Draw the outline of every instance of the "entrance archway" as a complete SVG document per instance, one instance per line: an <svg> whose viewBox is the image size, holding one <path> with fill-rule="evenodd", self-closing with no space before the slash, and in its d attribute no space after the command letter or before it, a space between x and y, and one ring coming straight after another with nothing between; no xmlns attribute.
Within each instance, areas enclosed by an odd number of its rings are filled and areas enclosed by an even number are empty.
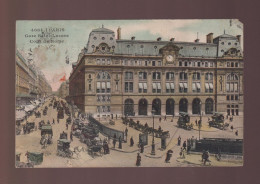
<svg viewBox="0 0 260 184"><path fill-rule="evenodd" d="M126 99L124 105L124 115L127 116L134 116L134 101L131 99Z"/></svg>
<svg viewBox="0 0 260 184"><path fill-rule="evenodd" d="M192 103L192 114L200 114L201 110L200 101L201 103L200 99L196 98L195 98Z"/></svg>
<svg viewBox="0 0 260 184"><path fill-rule="evenodd" d="M213 99L209 98L207 100L206 98L205 105L205 113L208 114L213 114Z"/></svg>
<svg viewBox="0 0 260 184"><path fill-rule="evenodd" d="M186 98L182 98L179 103L179 112L188 112L188 100Z"/></svg>
<svg viewBox="0 0 260 184"><path fill-rule="evenodd" d="M152 108L154 111L154 115L161 115L161 100L157 98L158 99L154 99L152 103Z"/></svg>
<svg viewBox="0 0 260 184"><path fill-rule="evenodd" d="M175 103L173 99L167 99L166 104L166 115L174 115L174 107Z"/></svg>
<svg viewBox="0 0 260 184"><path fill-rule="evenodd" d="M147 110L148 104L146 99L141 99L140 101L139 99L138 110L138 115L147 115Z"/></svg>

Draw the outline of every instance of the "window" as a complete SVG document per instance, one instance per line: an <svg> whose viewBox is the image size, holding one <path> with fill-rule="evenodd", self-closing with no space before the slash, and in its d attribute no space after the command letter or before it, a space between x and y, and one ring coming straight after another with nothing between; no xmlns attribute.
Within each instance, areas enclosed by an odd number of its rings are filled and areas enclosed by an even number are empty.
<svg viewBox="0 0 260 184"><path fill-rule="evenodd" d="M152 89L153 93L161 93L161 83L152 83L153 91Z"/></svg>
<svg viewBox="0 0 260 184"><path fill-rule="evenodd" d="M167 72L166 75L166 80L174 80L174 73L172 72Z"/></svg>
<svg viewBox="0 0 260 184"><path fill-rule="evenodd" d="M145 66L149 65L148 64L147 60L146 62L145 60Z"/></svg>
<svg viewBox="0 0 260 184"><path fill-rule="evenodd" d="M187 82L183 82L179 83L179 92L182 93L187 93L188 89L188 87Z"/></svg>
<svg viewBox="0 0 260 184"><path fill-rule="evenodd" d="M102 65L105 65L105 59L102 59Z"/></svg>
<svg viewBox="0 0 260 184"><path fill-rule="evenodd" d="M192 85L192 91L195 93L199 93L201 88L200 83L201 82L193 82Z"/></svg>
<svg viewBox="0 0 260 184"><path fill-rule="evenodd" d="M221 42L222 45L224 45L224 42Z"/></svg>
<svg viewBox="0 0 260 184"><path fill-rule="evenodd" d="M139 72L139 80L146 80L147 78L147 73L145 72Z"/></svg>
<svg viewBox="0 0 260 184"><path fill-rule="evenodd" d="M105 40L105 37L102 37L102 40Z"/></svg>
<svg viewBox="0 0 260 184"><path fill-rule="evenodd" d="M221 50L221 52L224 52L224 50Z"/></svg>
<svg viewBox="0 0 260 184"><path fill-rule="evenodd" d="M130 93L133 92L133 82L125 82L125 92L129 93L130 91Z"/></svg>
<svg viewBox="0 0 260 184"><path fill-rule="evenodd" d="M137 61L139 62L139 66L142 66L142 61L141 60Z"/></svg>
<svg viewBox="0 0 260 184"><path fill-rule="evenodd" d="M92 38L95 40L98 38L94 37Z"/></svg>
<svg viewBox="0 0 260 184"><path fill-rule="evenodd" d="M110 93L110 75L106 72L100 72L99 74L98 72L97 79L97 85L96 92L99 93Z"/></svg>
<svg viewBox="0 0 260 184"><path fill-rule="evenodd" d="M174 93L174 83L173 82L171 83L166 83L166 93Z"/></svg>
<svg viewBox="0 0 260 184"><path fill-rule="evenodd" d="M134 66L134 61L132 60L130 60L130 65L133 66Z"/></svg>
<svg viewBox="0 0 260 184"><path fill-rule="evenodd" d="M89 91L93 90L91 88L91 83L89 83Z"/></svg>
<svg viewBox="0 0 260 184"><path fill-rule="evenodd" d="M160 61L158 61L158 66L162 66L162 62Z"/></svg>
<svg viewBox="0 0 260 184"><path fill-rule="evenodd" d="M118 81L116 81L116 91L118 91Z"/></svg>
<svg viewBox="0 0 260 184"><path fill-rule="evenodd" d="M235 63L235 67L238 67L238 63Z"/></svg>
<svg viewBox="0 0 260 184"><path fill-rule="evenodd" d="M213 73L206 73L205 76L205 80L213 80Z"/></svg>
<svg viewBox="0 0 260 184"><path fill-rule="evenodd" d="M187 68L188 64L188 63L186 62L184 63Z"/></svg>
<svg viewBox="0 0 260 184"><path fill-rule="evenodd" d="M210 67L213 67L213 62L210 62Z"/></svg>
<svg viewBox="0 0 260 184"><path fill-rule="evenodd" d="M205 67L208 67L208 62L205 62Z"/></svg>
<svg viewBox="0 0 260 184"><path fill-rule="evenodd" d="M235 100L238 100L238 95L235 95Z"/></svg>
<svg viewBox="0 0 260 184"><path fill-rule="evenodd" d="M147 83L139 83L139 93L147 93Z"/></svg>
<svg viewBox="0 0 260 184"><path fill-rule="evenodd" d="M180 72L179 76L180 80L187 80L187 73L183 72Z"/></svg>
<svg viewBox="0 0 260 184"><path fill-rule="evenodd" d="M156 62L154 61L152 61L152 66L156 66Z"/></svg>
<svg viewBox="0 0 260 184"><path fill-rule="evenodd" d="M179 65L180 66L182 66L182 62L180 60Z"/></svg>
<svg viewBox="0 0 260 184"><path fill-rule="evenodd" d="M157 80L161 79L161 73L159 72L153 72L153 80Z"/></svg>
<svg viewBox="0 0 260 184"><path fill-rule="evenodd" d="M231 66L232 67L234 67L234 63L232 61Z"/></svg>
<svg viewBox="0 0 260 184"><path fill-rule="evenodd" d="M101 64L100 59L97 59L97 64L100 65Z"/></svg>
<svg viewBox="0 0 260 184"><path fill-rule="evenodd" d="M200 73L196 72L194 72L193 75L193 80L200 80Z"/></svg>
<svg viewBox="0 0 260 184"><path fill-rule="evenodd" d="M234 98L234 95L231 95L231 99L233 102Z"/></svg>
<svg viewBox="0 0 260 184"><path fill-rule="evenodd" d="M213 93L213 83L211 82L206 82L205 85L205 92L208 93Z"/></svg>
<svg viewBox="0 0 260 184"><path fill-rule="evenodd" d="M226 97L227 100L230 100L230 96L228 94Z"/></svg>
<svg viewBox="0 0 260 184"><path fill-rule="evenodd" d="M111 38L110 36L110 40L113 40L112 36Z"/></svg>
<svg viewBox="0 0 260 184"><path fill-rule="evenodd" d="M127 66L128 65L128 61L126 60L124 60L124 65Z"/></svg>
<svg viewBox="0 0 260 184"><path fill-rule="evenodd" d="M230 41L228 44L229 45L231 45Z"/></svg>
<svg viewBox="0 0 260 184"><path fill-rule="evenodd" d="M133 72L125 72L125 80L132 80L133 78Z"/></svg>
<svg viewBox="0 0 260 184"><path fill-rule="evenodd" d="M111 60L109 59L107 59L107 64L110 65L111 64Z"/></svg>
<svg viewBox="0 0 260 184"><path fill-rule="evenodd" d="M199 68L201 65L201 63L199 62L197 64Z"/></svg>
<svg viewBox="0 0 260 184"><path fill-rule="evenodd" d="M232 73L227 76L226 89L227 92L237 92L239 91L238 82L239 82L238 80L238 76L236 74Z"/></svg>

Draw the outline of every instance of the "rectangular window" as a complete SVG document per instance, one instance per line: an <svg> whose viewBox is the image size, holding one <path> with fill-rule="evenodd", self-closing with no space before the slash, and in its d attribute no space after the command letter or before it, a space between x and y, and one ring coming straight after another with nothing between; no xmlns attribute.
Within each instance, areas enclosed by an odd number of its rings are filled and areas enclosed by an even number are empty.
<svg viewBox="0 0 260 184"><path fill-rule="evenodd" d="M186 68L188 65L188 63L186 61L185 64Z"/></svg>
<svg viewBox="0 0 260 184"><path fill-rule="evenodd" d="M235 95L235 100L238 100L238 95Z"/></svg>
<svg viewBox="0 0 260 184"><path fill-rule="evenodd" d="M153 80L157 80L161 79L161 77L160 72L153 72Z"/></svg>
<svg viewBox="0 0 260 184"><path fill-rule="evenodd" d="M152 61L152 66L156 66L156 62L154 61Z"/></svg>
<svg viewBox="0 0 260 184"><path fill-rule="evenodd" d="M116 82L116 91L118 91L118 82Z"/></svg>
<svg viewBox="0 0 260 184"><path fill-rule="evenodd" d="M231 95L231 99L233 102L234 98L234 95Z"/></svg>
<svg viewBox="0 0 260 184"><path fill-rule="evenodd" d="M180 60L179 65L180 66L182 66L182 62Z"/></svg>
<svg viewBox="0 0 260 184"><path fill-rule="evenodd" d="M238 92L238 83L234 83L234 91L237 92Z"/></svg>
<svg viewBox="0 0 260 184"><path fill-rule="evenodd" d="M145 61L145 66L149 65L148 64L148 61Z"/></svg>
<svg viewBox="0 0 260 184"><path fill-rule="evenodd" d="M158 61L158 66L161 66L161 61Z"/></svg>
<svg viewBox="0 0 260 184"><path fill-rule="evenodd" d="M101 82L97 82L97 93L100 93L101 91Z"/></svg>
<svg viewBox="0 0 260 184"><path fill-rule="evenodd" d="M125 80L132 80L133 78L133 72L125 72Z"/></svg>
<svg viewBox="0 0 260 184"><path fill-rule="evenodd" d="M133 82L125 82L125 92L131 92L129 93L133 92Z"/></svg>
<svg viewBox="0 0 260 184"><path fill-rule="evenodd" d="M109 65L111 64L111 60L109 59L107 59L108 66Z"/></svg>
<svg viewBox="0 0 260 184"><path fill-rule="evenodd" d="M198 63L198 67L200 67L201 66L199 61Z"/></svg>
<svg viewBox="0 0 260 184"><path fill-rule="evenodd" d="M226 83L226 91L229 92L230 91L230 87L229 83Z"/></svg>
<svg viewBox="0 0 260 184"><path fill-rule="evenodd" d="M143 93L147 93L147 83L143 83Z"/></svg>
<svg viewBox="0 0 260 184"><path fill-rule="evenodd" d="M147 78L147 73L145 72L139 72L139 80L146 80Z"/></svg>
<svg viewBox="0 0 260 184"><path fill-rule="evenodd" d="M139 83L139 93L142 93L143 91L143 83Z"/></svg>
<svg viewBox="0 0 260 184"><path fill-rule="evenodd" d="M153 89L153 93L161 93L161 83L153 83L152 85Z"/></svg>
<svg viewBox="0 0 260 184"><path fill-rule="evenodd" d="M228 100L230 100L229 95L227 95L226 98Z"/></svg>
<svg viewBox="0 0 260 184"><path fill-rule="evenodd" d="M169 72L167 73L166 74L166 80L173 80L174 78L174 73L173 72Z"/></svg>
<svg viewBox="0 0 260 184"><path fill-rule="evenodd" d="M137 61L139 62L139 66L142 66L142 61L141 60Z"/></svg>
<svg viewBox="0 0 260 184"><path fill-rule="evenodd" d="M110 93L111 89L110 84L110 82L107 82L107 93Z"/></svg>

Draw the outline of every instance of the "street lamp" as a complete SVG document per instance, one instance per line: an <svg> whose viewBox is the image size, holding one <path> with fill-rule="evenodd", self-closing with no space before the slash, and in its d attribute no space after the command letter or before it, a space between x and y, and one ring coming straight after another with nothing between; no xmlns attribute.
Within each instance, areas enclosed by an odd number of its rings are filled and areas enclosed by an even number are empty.
<svg viewBox="0 0 260 184"><path fill-rule="evenodd" d="M202 102L200 101L199 105L200 103L200 114L199 127L199 141L200 139L200 132L202 124L202 117L201 110Z"/></svg>
<svg viewBox="0 0 260 184"><path fill-rule="evenodd" d="M155 150L154 137L154 115L155 111L153 108L152 112L153 120L153 133L152 146L151 155L155 155Z"/></svg>

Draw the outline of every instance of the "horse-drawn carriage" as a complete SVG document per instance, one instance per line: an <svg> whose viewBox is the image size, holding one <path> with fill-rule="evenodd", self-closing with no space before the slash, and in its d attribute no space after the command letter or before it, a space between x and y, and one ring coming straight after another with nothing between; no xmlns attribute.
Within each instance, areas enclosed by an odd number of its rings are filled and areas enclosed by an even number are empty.
<svg viewBox="0 0 260 184"><path fill-rule="evenodd" d="M51 125L42 125L41 130L41 138L40 143L41 145L52 144L52 138L53 134L52 127Z"/></svg>
<svg viewBox="0 0 260 184"><path fill-rule="evenodd" d="M63 157L67 157L71 158L73 155L73 151L70 150L70 143L72 143L68 140L66 139L60 139L58 140L57 149L57 155Z"/></svg>
<svg viewBox="0 0 260 184"><path fill-rule="evenodd" d="M188 130L194 129L193 128L192 122L191 124L190 122L190 118L188 114L189 113L184 112L180 112L179 115L180 115L179 118L177 122L178 127L181 128Z"/></svg>
<svg viewBox="0 0 260 184"><path fill-rule="evenodd" d="M228 123L224 123L224 115L221 113L215 112L212 117L212 120L208 122L210 127L213 127L224 130L224 129L228 127L229 125Z"/></svg>
<svg viewBox="0 0 260 184"><path fill-rule="evenodd" d="M28 133L29 133L35 129L35 122L25 122L27 123L23 126L23 130L25 134Z"/></svg>
<svg viewBox="0 0 260 184"><path fill-rule="evenodd" d="M60 139L67 139L68 137L67 133L66 132L62 132L61 134L60 132Z"/></svg>
<svg viewBox="0 0 260 184"><path fill-rule="evenodd" d="M66 120L66 121L67 124L71 124L72 119L71 119L70 115Z"/></svg>
<svg viewBox="0 0 260 184"><path fill-rule="evenodd" d="M62 107L59 107L57 117L59 119L63 119L64 117L64 111Z"/></svg>

